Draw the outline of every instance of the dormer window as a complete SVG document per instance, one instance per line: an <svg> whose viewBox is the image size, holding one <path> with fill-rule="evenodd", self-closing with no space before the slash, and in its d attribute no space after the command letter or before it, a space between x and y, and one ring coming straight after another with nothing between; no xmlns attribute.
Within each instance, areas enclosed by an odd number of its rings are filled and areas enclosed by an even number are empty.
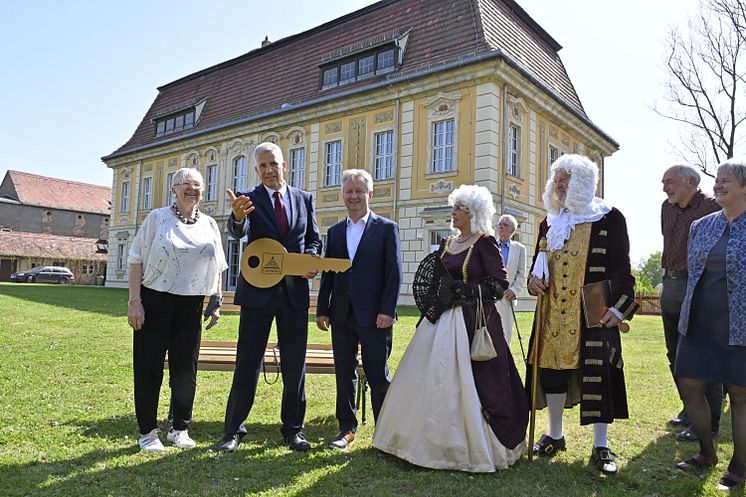
<svg viewBox="0 0 746 497"><path fill-rule="evenodd" d="M157 119L156 122L156 136L160 136L188 129L193 127L195 120L195 108L180 113Z"/></svg>
<svg viewBox="0 0 746 497"><path fill-rule="evenodd" d="M337 67L332 68L323 70L323 79L322 86L327 87L336 86L338 79L338 73Z"/></svg>
<svg viewBox="0 0 746 497"><path fill-rule="evenodd" d="M394 49L390 49L382 52L377 55L377 70L380 72L387 72L386 69L393 70L395 64Z"/></svg>
<svg viewBox="0 0 746 497"><path fill-rule="evenodd" d="M195 99L186 102L182 102L171 107L156 112L156 116L153 121L155 125L155 136L157 137L174 133L193 128L198 121L208 99L204 99L195 104Z"/></svg>
<svg viewBox="0 0 746 497"><path fill-rule="evenodd" d="M327 64L321 67L321 90L328 89L377 75L384 74L395 70L397 66L397 48L390 43L371 50Z"/></svg>

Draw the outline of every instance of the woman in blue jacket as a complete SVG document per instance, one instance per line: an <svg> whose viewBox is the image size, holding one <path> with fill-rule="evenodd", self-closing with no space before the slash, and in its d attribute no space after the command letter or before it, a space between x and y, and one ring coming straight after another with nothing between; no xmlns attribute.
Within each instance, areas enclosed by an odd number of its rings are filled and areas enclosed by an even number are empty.
<svg viewBox="0 0 746 497"><path fill-rule="evenodd" d="M691 225L688 244L688 283L679 323L680 339L676 355L675 374L679 381L687 413L699 438L700 450L695 456L677 464L678 468L684 470L714 466L718 462L711 431L710 411L704 394L706 382L726 384L731 403L734 451L726 472L720 480L719 488L725 490L743 486L746 473L746 163L729 160L718 167L714 189L715 199L723 210L704 217Z"/></svg>

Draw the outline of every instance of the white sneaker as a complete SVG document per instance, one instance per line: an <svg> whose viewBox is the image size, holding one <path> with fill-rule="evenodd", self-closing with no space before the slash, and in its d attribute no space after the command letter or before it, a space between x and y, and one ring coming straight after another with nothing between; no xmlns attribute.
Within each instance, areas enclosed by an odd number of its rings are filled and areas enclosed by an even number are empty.
<svg viewBox="0 0 746 497"><path fill-rule="evenodd" d="M167 437L168 441L172 442L176 447L181 448L192 448L196 446L196 442L190 438L187 430L176 430L172 428L168 431Z"/></svg>
<svg viewBox="0 0 746 497"><path fill-rule="evenodd" d="M159 430L156 428L147 434L140 436L138 443L142 451L161 451L165 450L165 449L159 437Z"/></svg>

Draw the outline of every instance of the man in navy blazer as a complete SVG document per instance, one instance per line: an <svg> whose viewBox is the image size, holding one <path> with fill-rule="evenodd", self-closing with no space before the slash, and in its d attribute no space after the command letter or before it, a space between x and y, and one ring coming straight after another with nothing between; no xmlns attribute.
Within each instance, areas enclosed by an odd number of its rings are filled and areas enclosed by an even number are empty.
<svg viewBox="0 0 746 497"><path fill-rule="evenodd" d="M357 424L355 404L357 353L360 344L364 371L371 388L371 397L374 419L377 418L390 383L390 377L387 362L392 347L392 329L402 276L400 242L397 224L370 211L369 202L373 195L373 183L370 175L366 170L352 169L343 172L342 179L343 198L349 217L328 229L325 257L350 258L352 267L343 273L323 272L317 307L317 327L326 331L331 326L336 382L336 415L339 425L339 434L329 444L330 448L345 449L354 439Z"/></svg>
<svg viewBox="0 0 746 497"><path fill-rule="evenodd" d="M223 439L218 444L219 449L228 452L235 451L247 431L244 423L252 407L272 321L276 320L283 385L281 414L283 438L291 450L307 451L310 447L302 432L305 413L305 358L308 330L309 286L307 280L316 276L317 270L310 270L304 277L287 276L271 288L259 288L252 286L240 275L234 301L241 308L235 372L226 410ZM232 207L232 213L228 221L228 231L236 240L248 236L248 242L261 238L270 238L280 242L290 253L306 253L318 255L321 249L321 242L314 214L312 194L287 185L284 178L287 166L280 148L272 143L261 143L254 151L257 172L263 184L246 193L227 191Z"/></svg>

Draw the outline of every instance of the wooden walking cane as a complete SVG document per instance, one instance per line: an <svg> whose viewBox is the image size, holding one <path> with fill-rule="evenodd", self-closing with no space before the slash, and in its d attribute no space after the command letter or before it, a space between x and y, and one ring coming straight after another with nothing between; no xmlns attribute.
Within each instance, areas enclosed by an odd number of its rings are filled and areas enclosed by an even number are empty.
<svg viewBox="0 0 746 497"><path fill-rule="evenodd" d="M539 293L537 297L537 302L534 323L534 337L533 348L531 351L532 380L531 381L531 403L529 431L528 458L530 462L533 458L533 448L535 436L536 400L538 373L538 369L539 351L541 343L542 326L543 318L543 293ZM539 243L539 252L547 252L547 243L546 238L542 238Z"/></svg>

